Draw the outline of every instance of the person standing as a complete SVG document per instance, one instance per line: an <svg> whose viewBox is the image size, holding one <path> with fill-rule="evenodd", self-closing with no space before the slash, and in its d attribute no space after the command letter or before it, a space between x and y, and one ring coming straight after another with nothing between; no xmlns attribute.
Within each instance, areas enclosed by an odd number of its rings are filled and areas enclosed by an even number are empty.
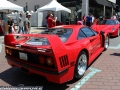
<svg viewBox="0 0 120 90"><path fill-rule="evenodd" d="M120 17L119 15L118 20L120 23Z"/></svg>
<svg viewBox="0 0 120 90"><path fill-rule="evenodd" d="M86 19L86 16L85 13L82 17L82 21L85 26Z"/></svg>
<svg viewBox="0 0 120 90"><path fill-rule="evenodd" d="M24 21L24 28L25 34L30 34L31 25L30 20L32 14L28 13L26 16L25 20Z"/></svg>
<svg viewBox="0 0 120 90"><path fill-rule="evenodd" d="M18 21L19 29L18 33L22 32L20 31L22 30L23 35L24 33L24 24L23 15L24 14L20 13L20 16Z"/></svg>
<svg viewBox="0 0 120 90"><path fill-rule="evenodd" d="M12 29L14 29L13 26L14 28L14 23L11 17L9 15L8 17L8 23L7 21L8 27L8 34L12 34L14 30Z"/></svg>
<svg viewBox="0 0 120 90"><path fill-rule="evenodd" d="M86 25L90 27L92 23L92 14L90 13L86 18Z"/></svg>
<svg viewBox="0 0 120 90"><path fill-rule="evenodd" d="M94 21L95 17L92 15L92 24Z"/></svg>
<svg viewBox="0 0 120 90"><path fill-rule="evenodd" d="M49 14L48 17L47 22L48 24L48 28L51 28L55 26L54 23L56 23L57 18L56 16L54 20L52 17L54 16L51 14Z"/></svg>
<svg viewBox="0 0 120 90"><path fill-rule="evenodd" d="M79 20L77 21L77 25L83 25L83 21Z"/></svg>
<svg viewBox="0 0 120 90"><path fill-rule="evenodd" d="M8 25L7 21L8 23L8 18L7 13L5 13L4 18L4 32L5 30L4 34L8 34Z"/></svg>
<svg viewBox="0 0 120 90"><path fill-rule="evenodd" d="M110 18L113 19L117 19L117 18L115 14Z"/></svg>
<svg viewBox="0 0 120 90"><path fill-rule="evenodd" d="M95 16L94 19L93 24L97 24L96 25L98 24L98 20Z"/></svg>
<svg viewBox="0 0 120 90"><path fill-rule="evenodd" d="M47 19L49 18L49 14L48 14L45 19L46 19L46 25L48 29L48 24Z"/></svg>

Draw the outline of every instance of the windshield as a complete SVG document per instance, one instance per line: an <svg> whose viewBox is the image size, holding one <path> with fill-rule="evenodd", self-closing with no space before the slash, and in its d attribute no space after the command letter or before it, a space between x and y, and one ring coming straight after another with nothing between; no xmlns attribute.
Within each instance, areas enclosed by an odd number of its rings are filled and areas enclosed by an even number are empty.
<svg viewBox="0 0 120 90"><path fill-rule="evenodd" d="M104 20L99 23L102 25L115 25L116 23L116 21L114 20Z"/></svg>
<svg viewBox="0 0 120 90"><path fill-rule="evenodd" d="M72 32L72 29L62 28L55 28L53 29L49 29L46 31L44 31L40 34L54 34L59 36L62 42L66 42L70 36Z"/></svg>

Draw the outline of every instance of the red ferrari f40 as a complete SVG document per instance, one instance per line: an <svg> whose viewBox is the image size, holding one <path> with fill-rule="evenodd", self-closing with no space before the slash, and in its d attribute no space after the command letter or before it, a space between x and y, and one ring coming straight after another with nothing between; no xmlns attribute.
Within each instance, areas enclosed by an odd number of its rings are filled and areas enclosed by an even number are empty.
<svg viewBox="0 0 120 90"><path fill-rule="evenodd" d="M74 78L80 79L84 74L86 70L90 65L102 52L103 51L107 49L109 45L109 35L106 33L102 31L100 33L95 31L92 29L86 26L78 25L65 25L61 26L57 26L53 28L44 31L39 34L11 34L5 35L4 41L5 45L6 58L9 65L18 67L25 72L29 74L37 74L45 77L48 81L60 84L71 80ZM17 40L16 37L19 36Z"/></svg>

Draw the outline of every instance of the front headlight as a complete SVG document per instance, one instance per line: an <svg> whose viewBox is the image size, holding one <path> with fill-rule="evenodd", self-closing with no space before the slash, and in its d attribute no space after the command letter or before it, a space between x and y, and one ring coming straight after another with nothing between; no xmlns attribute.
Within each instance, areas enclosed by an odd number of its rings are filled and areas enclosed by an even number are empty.
<svg viewBox="0 0 120 90"><path fill-rule="evenodd" d="M113 33L115 30L115 28L112 28Z"/></svg>

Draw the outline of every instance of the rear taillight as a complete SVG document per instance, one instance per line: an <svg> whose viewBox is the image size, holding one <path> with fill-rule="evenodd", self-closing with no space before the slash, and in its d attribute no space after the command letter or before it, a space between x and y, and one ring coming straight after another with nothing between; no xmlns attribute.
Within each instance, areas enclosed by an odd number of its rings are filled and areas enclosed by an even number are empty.
<svg viewBox="0 0 120 90"><path fill-rule="evenodd" d="M49 57L45 59L47 60L46 61L47 65L52 66L53 64L53 59L50 57Z"/></svg>
<svg viewBox="0 0 120 90"><path fill-rule="evenodd" d="M40 56L39 59L39 63L43 65L45 64L45 58L42 56Z"/></svg>
<svg viewBox="0 0 120 90"><path fill-rule="evenodd" d="M51 57L39 56L39 63L42 65L53 66L54 64L53 58Z"/></svg>
<svg viewBox="0 0 120 90"><path fill-rule="evenodd" d="M5 52L6 50L6 54L11 55L13 55L13 53L12 49L8 48L6 48Z"/></svg>

